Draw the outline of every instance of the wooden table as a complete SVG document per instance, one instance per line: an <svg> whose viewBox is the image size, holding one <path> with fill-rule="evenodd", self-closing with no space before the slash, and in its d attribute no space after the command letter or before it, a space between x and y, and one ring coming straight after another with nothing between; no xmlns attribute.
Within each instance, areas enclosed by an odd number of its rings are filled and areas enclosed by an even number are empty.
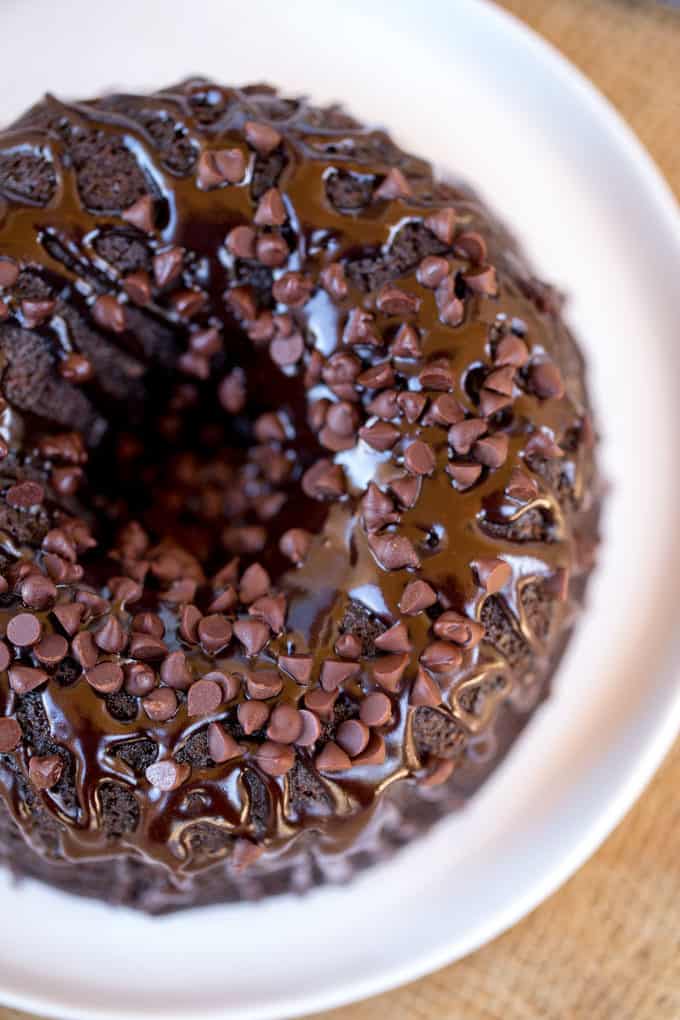
<svg viewBox="0 0 680 1020"><path fill-rule="evenodd" d="M320 1015L313 1020L518 1020L680 1020L680 746L679 742L639 803L600 850L559 892L512 930L469 957L414 984L356 1005ZM680 198L680 12L648 0L505 0L504 5L552 42L580 67L622 112L657 161ZM20 1014L0 1008L0 1020L20 1020Z"/></svg>

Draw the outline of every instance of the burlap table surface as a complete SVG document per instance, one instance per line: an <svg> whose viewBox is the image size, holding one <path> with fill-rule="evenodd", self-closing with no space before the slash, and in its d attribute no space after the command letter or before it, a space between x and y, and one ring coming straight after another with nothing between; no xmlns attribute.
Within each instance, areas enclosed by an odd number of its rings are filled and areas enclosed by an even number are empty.
<svg viewBox="0 0 680 1020"><path fill-rule="evenodd" d="M595 856L567 884L515 928L467 958L417 982L365 1002L316 1016L314 1020L551 1020L680 1020L680 746L678 742L643 797ZM662 168L680 198L680 12L647 0L506 0L504 5L551 41L591 78L624 115ZM0 1020L28 1020L27 1015L0 1008Z"/></svg>

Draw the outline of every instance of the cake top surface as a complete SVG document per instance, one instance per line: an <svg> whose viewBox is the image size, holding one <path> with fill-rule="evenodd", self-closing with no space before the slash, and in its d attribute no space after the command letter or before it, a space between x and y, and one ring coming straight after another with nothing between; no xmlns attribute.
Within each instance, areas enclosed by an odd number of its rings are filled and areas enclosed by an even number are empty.
<svg viewBox="0 0 680 1020"><path fill-rule="evenodd" d="M592 434L578 353L561 318L559 297L534 278L510 238L469 189L436 181L428 164L401 151L384 131L366 129L335 107L322 110L259 85L234 90L196 79L151 96L116 95L85 103L63 103L50 95L0 136L0 294L3 609L0 692L0 775L15 816L25 815L26 771L44 809L67 825L60 852L71 858L113 853L113 841L181 870L204 866L229 851L243 864L266 848L282 854L311 826L335 849L353 842L381 795L397 780L436 784L490 744L494 714L503 699L529 704L550 655L549 631L568 616L569 575L588 566L587 542L579 524L591 472Z"/></svg>

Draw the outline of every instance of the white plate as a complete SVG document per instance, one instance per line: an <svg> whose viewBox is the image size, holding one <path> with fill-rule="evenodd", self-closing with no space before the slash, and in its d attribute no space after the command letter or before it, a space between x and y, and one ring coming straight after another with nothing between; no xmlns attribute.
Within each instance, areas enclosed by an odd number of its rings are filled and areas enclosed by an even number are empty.
<svg viewBox="0 0 680 1020"><path fill-rule="evenodd" d="M471 0L414 4L411 0L333 5L317 2L246 3L118 0L117 4L18 2L3 4L3 118L18 112L45 88L78 97L118 83L129 87L162 84L199 69L229 82L264 78L324 100L340 97L362 117L392 125L400 141L475 180L520 235L543 273L573 294L569 313L588 351L594 394L605 433L603 460L613 487L607 508L603 562L590 593L591 606L559 674L556 692L505 763L467 810L351 886L252 906L215 908L155 921L61 895L35 884L0 886L0 998L18 1007L70 1018L279 1018L340 1004L405 982L465 954L516 921L564 881L600 843L640 792L674 738L680 719L676 606L680 598L680 544L676 537L680 436L678 291L680 279L680 219L671 194L636 141L603 99L553 51L497 9Z"/></svg>

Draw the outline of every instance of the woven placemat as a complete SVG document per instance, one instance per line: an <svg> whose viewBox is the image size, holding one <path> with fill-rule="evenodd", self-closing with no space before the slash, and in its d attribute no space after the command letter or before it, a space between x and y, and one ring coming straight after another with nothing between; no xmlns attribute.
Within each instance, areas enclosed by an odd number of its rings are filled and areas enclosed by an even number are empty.
<svg viewBox="0 0 680 1020"><path fill-rule="evenodd" d="M349 1007L316 1016L315 1020L520 1020L680 1020L680 800L680 746L679 742L639 803L601 849L559 892L512 930L464 960L404 988ZM588 75L621 111L660 165L680 198L680 13L657 3L626 0L506 0L504 5L551 41ZM26 1015L0 1008L0 1020L27 1020Z"/></svg>

